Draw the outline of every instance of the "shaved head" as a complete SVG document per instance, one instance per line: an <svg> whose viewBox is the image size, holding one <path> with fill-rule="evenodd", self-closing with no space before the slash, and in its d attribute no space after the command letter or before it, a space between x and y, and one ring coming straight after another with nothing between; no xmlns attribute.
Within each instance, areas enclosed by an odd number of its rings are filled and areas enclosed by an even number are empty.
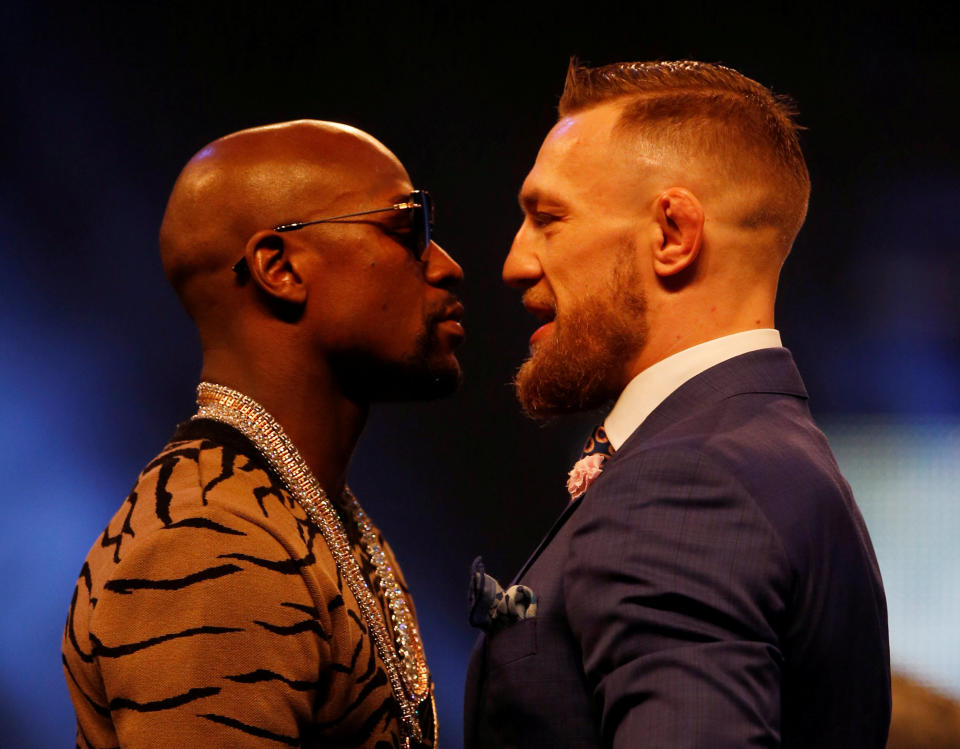
<svg viewBox="0 0 960 749"><path fill-rule="evenodd" d="M301 400L313 401L322 390L361 404L377 400L433 397L453 391L461 373L453 350L462 339L461 306L452 291L463 271L435 241L418 249L412 204L406 201L414 190L407 171L393 153L372 136L348 125L321 121L301 120L243 130L210 143L190 159L173 187L159 233L164 271L199 331L203 352L203 377L253 393L288 393L293 381L307 389ZM278 226L305 221L302 230L278 231Z"/></svg>
<svg viewBox="0 0 960 749"><path fill-rule="evenodd" d="M255 232L304 217L306 211L317 212L376 187L378 176L407 175L399 161L385 146L367 133L343 124L310 120L302 120L247 129L221 138L201 149L186 165L174 185L159 232L161 256L166 275L203 334L218 310L223 311L228 289L237 285L230 268L243 256L245 244Z"/></svg>

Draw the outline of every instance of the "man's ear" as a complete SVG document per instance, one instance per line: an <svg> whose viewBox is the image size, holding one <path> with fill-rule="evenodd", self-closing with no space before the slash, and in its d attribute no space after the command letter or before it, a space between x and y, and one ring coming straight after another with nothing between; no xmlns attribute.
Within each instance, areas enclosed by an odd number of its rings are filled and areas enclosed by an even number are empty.
<svg viewBox="0 0 960 749"><path fill-rule="evenodd" d="M292 256L290 244L283 236L272 230L262 230L251 236L245 247L244 255L251 280L270 298L285 306L302 307L307 297L307 288Z"/></svg>
<svg viewBox="0 0 960 749"><path fill-rule="evenodd" d="M661 230L661 238L653 253L654 271L660 277L674 276L692 267L701 249L705 217L702 205L695 195L685 188L675 187L666 190L657 197L655 206L656 218Z"/></svg>

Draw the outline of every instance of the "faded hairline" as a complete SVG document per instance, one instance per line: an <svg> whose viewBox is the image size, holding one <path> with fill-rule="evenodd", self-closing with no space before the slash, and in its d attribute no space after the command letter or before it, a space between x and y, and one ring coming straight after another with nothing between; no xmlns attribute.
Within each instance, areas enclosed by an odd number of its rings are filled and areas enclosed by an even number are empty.
<svg viewBox="0 0 960 749"><path fill-rule="evenodd" d="M724 178L744 184L753 183L765 197L746 208L742 222L746 227L772 226L777 231L781 253L785 257L805 219L810 189L809 175L799 142L795 106L788 97L778 96L759 83L726 66L694 61L617 63L593 68L582 66L573 58L568 68L564 90L558 107L560 118L603 104L618 103L622 110L615 128L616 134L644 137L680 160L705 161Z"/></svg>

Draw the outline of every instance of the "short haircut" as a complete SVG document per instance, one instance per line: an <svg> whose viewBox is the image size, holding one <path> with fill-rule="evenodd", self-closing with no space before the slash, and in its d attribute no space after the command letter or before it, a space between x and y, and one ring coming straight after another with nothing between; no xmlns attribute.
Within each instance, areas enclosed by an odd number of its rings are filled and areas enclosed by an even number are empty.
<svg viewBox="0 0 960 749"><path fill-rule="evenodd" d="M732 181L750 183L761 188L755 206L745 206L744 224L773 227L778 231L785 256L804 221L810 190L809 174L799 143L793 103L733 69L719 65L694 61L616 63L593 68L580 65L574 58L570 63L558 113L562 117L613 101L623 100L623 111L617 127L625 133L638 133L673 151L682 160L706 162Z"/></svg>

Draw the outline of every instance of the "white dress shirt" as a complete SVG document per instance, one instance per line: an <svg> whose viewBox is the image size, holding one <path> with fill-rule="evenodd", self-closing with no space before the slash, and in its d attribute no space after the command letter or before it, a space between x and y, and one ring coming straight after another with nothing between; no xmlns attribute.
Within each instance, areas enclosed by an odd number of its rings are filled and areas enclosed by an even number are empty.
<svg viewBox="0 0 960 749"><path fill-rule="evenodd" d="M736 356L757 350L782 346L780 335L776 329L755 329L717 338L685 349L658 362L636 375L624 389L604 423L604 428L613 448L618 450L626 440L665 399L688 380L713 366Z"/></svg>

